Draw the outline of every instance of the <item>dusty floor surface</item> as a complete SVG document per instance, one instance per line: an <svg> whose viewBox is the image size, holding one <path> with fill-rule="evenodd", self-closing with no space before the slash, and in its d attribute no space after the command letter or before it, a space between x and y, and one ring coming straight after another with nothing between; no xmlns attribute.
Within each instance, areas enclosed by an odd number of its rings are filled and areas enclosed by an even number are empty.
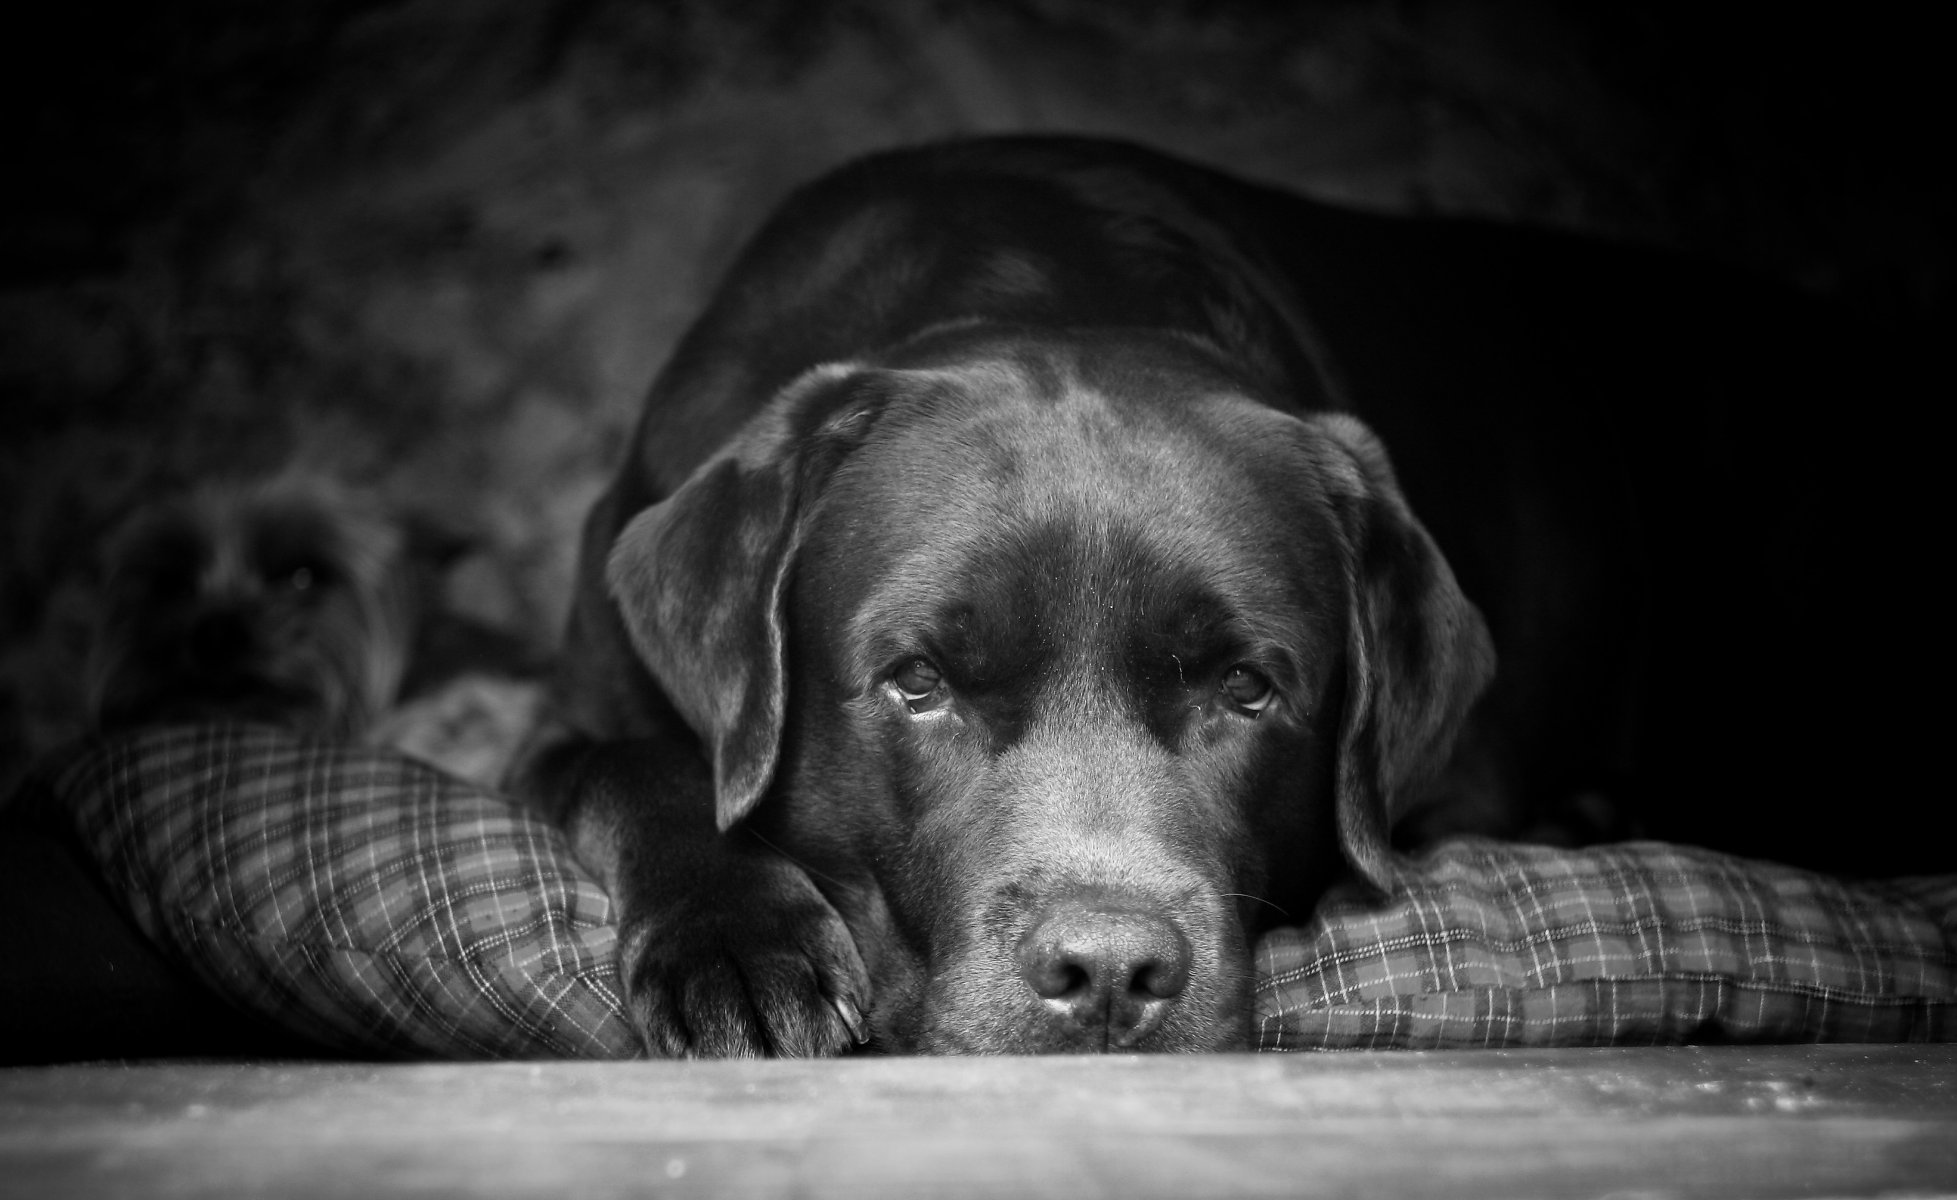
<svg viewBox="0 0 1957 1200"><path fill-rule="evenodd" d="M13 174L0 221L0 788L41 748L72 733L100 532L145 497L185 479L266 471L296 458L470 536L476 549L449 566L445 594L457 610L546 648L561 621L576 525L614 459L645 386L743 236L786 189L846 157L874 148L965 132L1060 130L1128 136L1324 198L1396 211L1472 214L1569 226L1736 257L1884 321L1949 322L1949 207L1934 40L1873 10L1772 27L1690 11L1570 20L1530 3L1124 4L1091 0L646 4L617 0L305 0L275 5L180 0L146 5L68 4L6 40Z"/></svg>

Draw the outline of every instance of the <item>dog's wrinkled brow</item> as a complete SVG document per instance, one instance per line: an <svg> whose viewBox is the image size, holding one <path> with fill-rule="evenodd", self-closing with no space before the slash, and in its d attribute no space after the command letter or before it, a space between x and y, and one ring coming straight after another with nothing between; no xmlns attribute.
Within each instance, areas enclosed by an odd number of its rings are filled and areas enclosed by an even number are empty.
<svg viewBox="0 0 1957 1200"><path fill-rule="evenodd" d="M849 618L850 669L865 686L895 662L914 653L940 659L969 686L994 687L1052 672L1064 653L1092 653L1120 673L1149 675L1215 669L1227 658L1242 657L1297 681L1309 672L1307 647L1316 643L1311 615L1287 595L1278 563L1267 573L1242 570L1224 547L1195 548L1180 539L1165 539L1144 528L1084 529L1067 521L987 527L961 539L934 539L889 565Z"/></svg>
<svg viewBox="0 0 1957 1200"><path fill-rule="evenodd" d="M1103 644L1141 648L1167 664L1234 652L1295 676L1307 673L1305 647L1318 645L1343 614L1343 570L1318 493L1286 482L1311 471L1285 421L1238 395L1194 389L1208 378L1162 377L1034 355L1031 360L944 372L907 371L904 400L837 472L811 529L829 573L824 588L850 648L839 664L863 688L908 655L959 657L978 678L1011 678L1052 657L1056 630L1104 627ZM1140 389L1159 393L1146 404L1120 398Z"/></svg>

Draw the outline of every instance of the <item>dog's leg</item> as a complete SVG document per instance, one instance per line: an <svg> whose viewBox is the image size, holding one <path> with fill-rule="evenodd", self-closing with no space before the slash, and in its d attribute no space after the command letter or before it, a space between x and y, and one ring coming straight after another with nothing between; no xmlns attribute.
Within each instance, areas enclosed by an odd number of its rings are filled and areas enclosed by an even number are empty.
<svg viewBox="0 0 1957 1200"><path fill-rule="evenodd" d="M523 772L520 790L555 807L549 815L571 834L581 859L599 875L618 905L619 949L628 1009L652 1055L673 1057L827 1056L865 1040L864 1002L869 995L867 974L844 921L801 868L741 827L724 834L715 825L712 773L695 748L670 737L618 742L564 741L533 755Z"/></svg>

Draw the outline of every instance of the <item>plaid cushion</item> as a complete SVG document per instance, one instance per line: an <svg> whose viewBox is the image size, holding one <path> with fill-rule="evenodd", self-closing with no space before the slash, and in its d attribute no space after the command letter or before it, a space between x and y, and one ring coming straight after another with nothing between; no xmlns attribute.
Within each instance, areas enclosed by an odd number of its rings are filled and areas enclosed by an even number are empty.
<svg viewBox="0 0 1957 1200"><path fill-rule="evenodd" d="M140 927L238 1005L324 1044L359 1054L441 1058L622 1057L640 1053L638 1038L622 1015L610 898L577 864L559 832L498 797L396 755L300 742L276 731L243 726L147 730L72 760L53 782L72 807L79 830Z"/></svg>
<svg viewBox="0 0 1957 1200"><path fill-rule="evenodd" d="M1687 1042L1940 1041L1957 1037L1957 876L1856 885L1794 869L1665 844L1636 843L1572 850L1465 839L1441 845L1402 876L1389 903L1381 905L1343 887L1327 897L1310 926L1273 932L1258 946L1257 1043L1263 1049L1425 1048L1654 1044Z"/></svg>
<svg viewBox="0 0 1957 1200"><path fill-rule="evenodd" d="M422 1057L629 1057L643 1052L622 1011L610 903L556 831L495 796L389 752L303 743L274 731L240 727L158 729L90 748L53 778L108 877L142 928L240 1006L327 1044L358 1053ZM1265 1049L1575 1045L1693 1041L1950 1040L1957 1031L1957 877L1854 886L1785 868L1648 842L1577 851L1460 840L1416 863L1385 902L1337 888L1307 927L1271 932L1258 946L1258 1045Z"/></svg>

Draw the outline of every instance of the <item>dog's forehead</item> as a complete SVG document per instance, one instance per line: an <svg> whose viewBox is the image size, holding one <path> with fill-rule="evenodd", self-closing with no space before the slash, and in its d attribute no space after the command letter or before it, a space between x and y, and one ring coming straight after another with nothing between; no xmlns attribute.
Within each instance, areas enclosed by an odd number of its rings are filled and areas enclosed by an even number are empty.
<svg viewBox="0 0 1957 1200"><path fill-rule="evenodd" d="M904 392L840 473L834 489L845 505L898 502L882 519L931 540L965 518L1130 521L1210 539L1233 540L1254 529L1273 507L1294 502L1300 486L1310 488L1296 450L1302 426L1243 395L1225 378L1170 372L1158 364L1112 364L1030 356L988 359L944 369L900 373Z"/></svg>
<svg viewBox="0 0 1957 1200"><path fill-rule="evenodd" d="M949 610L970 611L981 621L1036 624L1056 617L1045 608L1096 596L1111 616L1157 628L1216 627L1244 614L1260 614L1278 641L1312 621L1320 605L1296 588L1300 577L1336 575L1326 516L1301 446L1302 425L1234 391L1225 378L1124 369L1097 372L1052 360L994 359L917 379L918 402L897 404L833 479L813 529L827 601L865 643L876 630L928 624Z"/></svg>

